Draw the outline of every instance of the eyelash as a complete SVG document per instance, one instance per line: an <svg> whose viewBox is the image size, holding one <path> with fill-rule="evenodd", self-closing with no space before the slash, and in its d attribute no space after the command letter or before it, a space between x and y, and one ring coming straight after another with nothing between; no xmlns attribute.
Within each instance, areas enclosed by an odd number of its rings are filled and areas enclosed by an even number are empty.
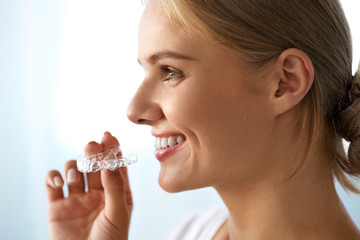
<svg viewBox="0 0 360 240"><path fill-rule="evenodd" d="M162 72L167 73L167 77L161 81L164 82L169 81L175 78L179 77L183 77L183 73L180 71L175 71L170 68L166 66L161 66L160 69Z"/></svg>

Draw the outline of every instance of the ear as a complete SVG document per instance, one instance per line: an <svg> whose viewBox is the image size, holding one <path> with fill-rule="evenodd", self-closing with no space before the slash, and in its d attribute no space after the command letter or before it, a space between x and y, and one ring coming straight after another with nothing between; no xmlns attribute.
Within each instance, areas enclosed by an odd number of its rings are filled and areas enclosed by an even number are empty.
<svg viewBox="0 0 360 240"><path fill-rule="evenodd" d="M283 51L276 60L273 78L272 81L272 99L274 115L280 115L286 112L298 104L305 96L307 94L313 83L314 77L314 71L312 63L309 57L302 51L298 49L293 48Z"/></svg>

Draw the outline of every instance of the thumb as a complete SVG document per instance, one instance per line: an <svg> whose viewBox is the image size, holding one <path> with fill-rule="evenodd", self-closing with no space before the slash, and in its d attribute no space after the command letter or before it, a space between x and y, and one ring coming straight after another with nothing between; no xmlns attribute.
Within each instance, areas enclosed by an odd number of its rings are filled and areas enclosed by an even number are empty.
<svg viewBox="0 0 360 240"><path fill-rule="evenodd" d="M120 225L129 224L130 216L130 212L127 206L126 199L126 184L125 179L121 170L117 169L113 171L106 170L108 171L102 171L101 174L102 182L104 190L105 198L105 207L104 211L109 220L114 223L122 223Z"/></svg>

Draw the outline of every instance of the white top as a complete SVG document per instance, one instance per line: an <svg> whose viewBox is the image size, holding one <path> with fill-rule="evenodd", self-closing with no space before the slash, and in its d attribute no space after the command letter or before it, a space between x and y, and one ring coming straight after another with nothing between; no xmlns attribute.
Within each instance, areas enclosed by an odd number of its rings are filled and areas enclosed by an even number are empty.
<svg viewBox="0 0 360 240"><path fill-rule="evenodd" d="M193 214L179 225L165 240L212 240L214 236L226 220L228 217L228 213L227 209L222 208L218 209L214 209L208 210L198 213Z"/></svg>

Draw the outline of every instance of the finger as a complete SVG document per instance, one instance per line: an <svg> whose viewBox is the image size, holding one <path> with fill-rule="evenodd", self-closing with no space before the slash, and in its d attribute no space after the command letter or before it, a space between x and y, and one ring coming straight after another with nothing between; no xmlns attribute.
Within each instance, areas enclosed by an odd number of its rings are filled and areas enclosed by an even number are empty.
<svg viewBox="0 0 360 240"><path fill-rule="evenodd" d="M123 177L125 184L125 199L127 203L128 207L130 207L130 211L132 209L133 205L132 197L128 179L127 168L123 167L120 170L123 176ZM110 132L106 132L105 131L104 136L101 142L103 146L104 151L105 151L118 146L120 145L117 139L113 136L112 136ZM116 156L121 157L123 153L119 152Z"/></svg>
<svg viewBox="0 0 360 240"><path fill-rule="evenodd" d="M84 193L85 191L85 186L84 179L82 173L77 170L76 162L75 160L71 160L71 161L66 162L64 167L65 177L68 186L69 192L69 194L78 193Z"/></svg>
<svg viewBox="0 0 360 240"><path fill-rule="evenodd" d="M120 169L117 169L113 171L101 171L101 175L104 188L105 198L105 208L104 210L106 215L111 221L116 222L124 222L124 219L129 219L130 215L130 212L127 206L126 197L126 186L124 177Z"/></svg>
<svg viewBox="0 0 360 240"><path fill-rule="evenodd" d="M51 170L46 176L45 181L47 196L49 202L51 202L64 198L63 190L62 187L64 182L59 172L55 170Z"/></svg>
<svg viewBox="0 0 360 240"><path fill-rule="evenodd" d="M133 202L131 190L129 182L128 174L127 169L127 167L123 167L119 169L121 170L125 183L125 195L126 201L131 213L133 206Z"/></svg>
<svg viewBox="0 0 360 240"><path fill-rule="evenodd" d="M121 168L113 171L106 171L102 173L102 180L104 188L105 196L105 206L108 206L105 210L106 214L110 219L114 219L118 218L123 215L129 216L132 208L132 201L130 187L128 181L127 171L126 168ZM103 138L101 142L103 146L104 151L117 147L120 145L117 139L109 132L105 132ZM121 158L121 151L116 155Z"/></svg>
<svg viewBox="0 0 360 240"><path fill-rule="evenodd" d="M88 173L87 176L88 187L89 191L92 190L99 189L103 189L102 185L101 180L100 172L96 172L94 173ZM85 146L85 154L89 156L90 155L94 155L103 152L103 146L100 144L94 141L90 142Z"/></svg>
<svg viewBox="0 0 360 240"><path fill-rule="evenodd" d="M108 150L119 146L120 145L116 137L112 136L110 132L106 131L102 139L101 143L103 147L103 151L107 151Z"/></svg>

